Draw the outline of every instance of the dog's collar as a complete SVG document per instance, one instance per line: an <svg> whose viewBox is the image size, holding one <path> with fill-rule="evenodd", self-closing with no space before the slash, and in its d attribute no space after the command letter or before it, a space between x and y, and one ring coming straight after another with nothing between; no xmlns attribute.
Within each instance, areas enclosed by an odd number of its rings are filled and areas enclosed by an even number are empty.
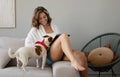
<svg viewBox="0 0 120 77"><path fill-rule="evenodd" d="M48 47L44 42L44 40L41 41L43 42L38 41L34 44L42 44L46 49L47 51Z"/></svg>

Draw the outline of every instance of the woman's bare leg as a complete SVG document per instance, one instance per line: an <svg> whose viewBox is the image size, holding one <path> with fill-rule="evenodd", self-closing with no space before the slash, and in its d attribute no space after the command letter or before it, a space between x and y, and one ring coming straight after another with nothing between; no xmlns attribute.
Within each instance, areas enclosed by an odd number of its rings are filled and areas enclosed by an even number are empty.
<svg viewBox="0 0 120 77"><path fill-rule="evenodd" d="M77 50L73 50L74 56L77 58L75 59L79 59L78 60L85 69L84 71L80 71L79 74L80 72L81 77L88 77L88 68L87 61L86 57L84 53ZM67 57L68 56L66 56L65 55L64 60L70 61L69 60Z"/></svg>
<svg viewBox="0 0 120 77"><path fill-rule="evenodd" d="M82 77L88 77L88 68L87 61L86 57L84 53L79 51L74 51L74 55L76 56L76 60L77 58L80 63L85 69L85 70L79 72L81 76Z"/></svg>
<svg viewBox="0 0 120 77"><path fill-rule="evenodd" d="M54 61L59 60L62 57L63 52L65 53L65 55L69 58L70 61L70 60L73 67L75 68L76 70L81 71L85 70L85 68L81 65L80 61L78 61L78 59L73 55L72 49L71 49L69 38L66 34L61 34L57 39L52 45L50 50L50 55L53 61L54 60ZM62 51L64 51L62 52ZM61 55L59 56L59 55Z"/></svg>

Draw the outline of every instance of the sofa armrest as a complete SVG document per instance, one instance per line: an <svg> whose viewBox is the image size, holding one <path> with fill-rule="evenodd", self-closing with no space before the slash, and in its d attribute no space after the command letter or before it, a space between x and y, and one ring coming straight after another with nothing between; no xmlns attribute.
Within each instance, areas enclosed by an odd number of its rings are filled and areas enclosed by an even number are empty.
<svg viewBox="0 0 120 77"><path fill-rule="evenodd" d="M69 61L61 61L54 63L52 67L53 69L53 77L80 77L79 72L74 69L71 65Z"/></svg>

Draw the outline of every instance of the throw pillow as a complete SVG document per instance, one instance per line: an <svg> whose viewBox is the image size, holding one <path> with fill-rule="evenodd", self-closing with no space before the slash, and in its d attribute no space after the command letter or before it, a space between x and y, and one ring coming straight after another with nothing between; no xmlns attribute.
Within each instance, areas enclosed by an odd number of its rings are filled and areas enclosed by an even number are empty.
<svg viewBox="0 0 120 77"><path fill-rule="evenodd" d="M8 63L10 61L10 57L8 55L8 49L7 48L5 49L6 48L2 49L4 48L0 48L0 69L5 67Z"/></svg>
<svg viewBox="0 0 120 77"><path fill-rule="evenodd" d="M88 63L89 61L92 65L97 66L101 66L105 64L110 63L113 59L113 51L110 49L106 47L99 47L101 48L96 48L91 51L88 56Z"/></svg>
<svg viewBox="0 0 120 77"><path fill-rule="evenodd" d="M8 37L0 37L0 47L3 48L8 48L17 49L23 46L24 46L24 39L20 38Z"/></svg>

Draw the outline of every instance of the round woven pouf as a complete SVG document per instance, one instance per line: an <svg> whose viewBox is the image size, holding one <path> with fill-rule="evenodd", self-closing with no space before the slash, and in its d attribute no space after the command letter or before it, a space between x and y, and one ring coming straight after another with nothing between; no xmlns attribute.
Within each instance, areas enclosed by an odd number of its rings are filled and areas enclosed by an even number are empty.
<svg viewBox="0 0 120 77"><path fill-rule="evenodd" d="M88 62L95 66L101 66L105 64L110 63L113 59L114 55L113 57L113 51L110 49L106 47L99 47L101 48L96 48L91 51L88 56Z"/></svg>

